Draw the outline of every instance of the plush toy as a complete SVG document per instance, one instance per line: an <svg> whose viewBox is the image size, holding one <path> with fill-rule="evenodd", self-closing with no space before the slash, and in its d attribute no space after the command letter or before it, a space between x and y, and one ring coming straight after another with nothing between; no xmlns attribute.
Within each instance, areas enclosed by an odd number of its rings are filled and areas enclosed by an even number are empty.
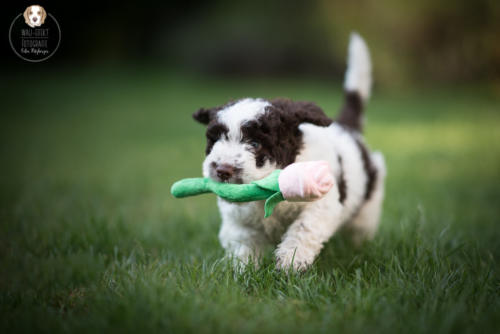
<svg viewBox="0 0 500 334"><path fill-rule="evenodd" d="M264 206L266 219L271 215L275 206L280 202L285 200L297 202L304 201L314 201L324 196L330 190L333 185L333 177L328 162L324 161L311 161L294 163L281 170L276 170L266 177L260 180L254 181L248 184L234 184L217 182L209 178L190 178L181 180L173 184L171 188L172 195L179 198L212 192L225 200L233 202L245 202L262 200L266 200Z"/></svg>

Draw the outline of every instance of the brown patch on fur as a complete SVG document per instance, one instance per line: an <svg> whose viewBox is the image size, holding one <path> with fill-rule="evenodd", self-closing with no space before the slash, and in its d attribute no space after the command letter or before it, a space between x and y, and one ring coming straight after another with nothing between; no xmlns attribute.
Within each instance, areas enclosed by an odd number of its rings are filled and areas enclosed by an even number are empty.
<svg viewBox="0 0 500 334"><path fill-rule="evenodd" d="M374 187L377 174L377 170L373 164L368 150L363 142L359 138L355 138L355 141L360 151L363 162L364 171L367 177L365 192L365 200L369 200L372 194Z"/></svg>
<svg viewBox="0 0 500 334"><path fill-rule="evenodd" d="M342 162L342 158L339 154L338 156L338 160L340 169L340 174L337 181L338 185L339 195L339 202L343 204L345 200L347 195L346 192L346 182L345 182L343 166Z"/></svg>
<svg viewBox="0 0 500 334"><path fill-rule="evenodd" d="M191 116L200 123L207 125L214 119L218 111L222 109L222 107L216 107L212 108L201 108Z"/></svg>
<svg viewBox="0 0 500 334"><path fill-rule="evenodd" d="M362 132L362 115L363 107L361 98L357 92L350 92L346 91L345 93L344 104L338 117L336 121L340 124L358 132Z"/></svg>
<svg viewBox="0 0 500 334"><path fill-rule="evenodd" d="M229 130L224 124L220 123L213 119L207 128L206 134L207 142L207 143L205 152L207 156L211 151L215 143L224 135L227 139L227 134Z"/></svg>
<svg viewBox="0 0 500 334"><path fill-rule="evenodd" d="M205 151L206 155L208 155L212 149L214 144L219 140L222 135L227 136L229 129L223 124L217 121L217 117L216 116L219 111L231 106L237 102L235 101L231 101L221 106L210 108L201 108L196 112L192 115L193 119L194 119L200 123L207 125L207 129L206 133L207 143Z"/></svg>
<svg viewBox="0 0 500 334"><path fill-rule="evenodd" d="M320 126L329 126L333 121L325 115L321 108L311 102L295 101L282 98L270 100L271 106L267 107L266 112L257 119L248 122L242 126L243 141L248 143L255 142L259 143L258 147L253 147L252 149L256 157L256 163L257 167L262 167L266 161L274 162L281 168L293 163L302 145L302 134L298 128L301 123L311 123Z"/></svg>

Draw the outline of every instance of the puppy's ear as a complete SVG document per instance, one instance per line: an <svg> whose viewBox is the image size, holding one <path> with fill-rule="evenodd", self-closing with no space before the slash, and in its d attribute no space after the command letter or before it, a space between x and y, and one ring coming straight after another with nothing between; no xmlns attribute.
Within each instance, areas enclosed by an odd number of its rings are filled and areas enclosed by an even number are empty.
<svg viewBox="0 0 500 334"><path fill-rule="evenodd" d="M31 6L28 6L24 12L23 15L25 19L25 23L29 24L30 23L29 20L29 13Z"/></svg>
<svg viewBox="0 0 500 334"><path fill-rule="evenodd" d="M209 109L205 108L201 108L196 112L192 115L194 119L200 123L207 125L215 116L219 108L211 108Z"/></svg>
<svg viewBox="0 0 500 334"><path fill-rule="evenodd" d="M41 24L43 24L46 18L47 14L44 8L43 7L39 7L41 8L41 16L42 14L41 20Z"/></svg>

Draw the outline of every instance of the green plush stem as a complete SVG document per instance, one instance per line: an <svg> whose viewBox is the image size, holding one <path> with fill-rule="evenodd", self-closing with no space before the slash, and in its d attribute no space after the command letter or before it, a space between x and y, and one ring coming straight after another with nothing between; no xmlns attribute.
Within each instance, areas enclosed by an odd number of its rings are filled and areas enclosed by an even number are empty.
<svg viewBox="0 0 500 334"><path fill-rule="evenodd" d="M233 184L217 182L209 178L188 178L175 182L170 190L175 197L179 198L198 195L200 194L212 192L225 199L232 202L246 202L266 199L275 193L270 190L262 188L253 183L247 184Z"/></svg>
<svg viewBox="0 0 500 334"><path fill-rule="evenodd" d="M171 188L171 192L175 197L179 198L212 192L224 199L233 202L245 202L261 200L266 200L265 205L265 217L270 216L275 206L284 199L279 189L278 178L281 171L277 169L267 177L263 179L247 184L234 184L217 182L209 178L190 178L177 181Z"/></svg>

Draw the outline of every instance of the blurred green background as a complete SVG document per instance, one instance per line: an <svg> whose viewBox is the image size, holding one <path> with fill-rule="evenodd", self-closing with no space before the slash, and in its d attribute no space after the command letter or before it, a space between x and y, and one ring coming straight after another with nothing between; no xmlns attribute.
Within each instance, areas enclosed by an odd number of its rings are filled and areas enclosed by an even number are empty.
<svg viewBox="0 0 500 334"><path fill-rule="evenodd" d="M80 2L76 8L54 1L41 2L59 22L63 35L61 46L53 60L28 69L53 67L60 70L63 64L69 67L120 64L127 66L140 64L206 74L226 74L246 79L250 76L300 76L319 77L339 81L344 71L346 47L350 31L357 31L366 39L370 47L375 66L376 89L392 89L413 84L490 82L498 95L500 59L498 36L500 29L500 3L494 0L460 1L445 0L437 1L359 0L351 1L305 0L243 1L215 0L210 2L195 0L173 0L168 2L149 0L138 2L129 0L117 1L108 0ZM33 2L23 0L7 4L2 14L2 25L7 32L12 19ZM25 68L29 65L17 59L10 50L8 43L2 43L5 70Z"/></svg>
<svg viewBox="0 0 500 334"><path fill-rule="evenodd" d="M58 19L62 30L61 49L45 63L33 64L17 59L3 36L0 127L0 324L1 332L191 332L355 332L498 332L500 304L499 256L500 166L500 96L499 1L350 1L256 1L249 3L224 1L120 2L84 2L76 6L48 1L39 3ZM230 99L248 96L270 98L278 96L314 101L334 118L342 100L342 84L348 36L354 29L364 36L372 52L375 80L374 95L367 108L366 137L370 147L385 153L388 169L386 200L379 234L373 242L356 250L341 232L328 243L312 269L301 275L275 272L271 249L260 269L236 274L221 259L223 252L217 240L219 218L213 195L174 201L168 188L178 178L200 175L204 152L204 128L190 118L197 108L219 105ZM19 1L2 12L4 27L30 3Z"/></svg>

